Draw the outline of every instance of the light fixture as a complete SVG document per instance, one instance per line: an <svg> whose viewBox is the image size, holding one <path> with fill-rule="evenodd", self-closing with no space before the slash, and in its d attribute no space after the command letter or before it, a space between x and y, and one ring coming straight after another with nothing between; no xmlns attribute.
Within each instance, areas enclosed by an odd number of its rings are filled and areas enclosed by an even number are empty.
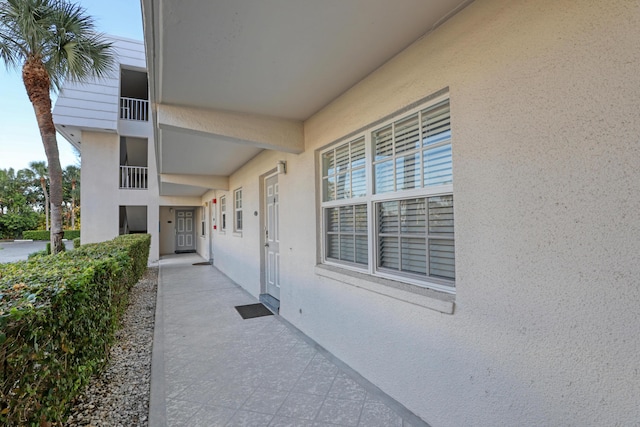
<svg viewBox="0 0 640 427"><path fill-rule="evenodd" d="M279 160L277 164L277 173L280 174L286 174L286 161L283 160Z"/></svg>

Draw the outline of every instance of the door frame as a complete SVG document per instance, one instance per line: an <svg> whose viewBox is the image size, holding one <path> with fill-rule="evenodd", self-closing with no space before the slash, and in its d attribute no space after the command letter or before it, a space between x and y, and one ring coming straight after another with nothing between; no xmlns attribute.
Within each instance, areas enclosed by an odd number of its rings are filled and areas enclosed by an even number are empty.
<svg viewBox="0 0 640 427"><path fill-rule="evenodd" d="M267 243L265 234L267 217L266 196L266 182L268 178L278 174L277 168L274 168L259 176L259 198L260 196L259 211L260 237L259 241L260 247L260 301L269 307L272 311L279 312L279 300L276 300L267 293L266 272L266 257L265 244ZM278 301L275 306L272 300Z"/></svg>
<svg viewBox="0 0 640 427"><path fill-rule="evenodd" d="M195 220L196 216L194 207L175 207L174 210L174 221L175 225L174 230L175 230L174 249L174 253L178 254L183 253L193 253L197 252L197 240L196 242L197 234L197 225ZM191 234L192 234L193 249L185 250L178 250L178 241L177 237L178 231L178 211L191 212L193 221Z"/></svg>

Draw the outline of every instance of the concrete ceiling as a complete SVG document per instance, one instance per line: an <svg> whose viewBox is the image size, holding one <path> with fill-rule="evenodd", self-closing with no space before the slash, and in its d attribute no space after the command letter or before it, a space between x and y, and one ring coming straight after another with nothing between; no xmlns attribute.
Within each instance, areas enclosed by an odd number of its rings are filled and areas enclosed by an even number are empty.
<svg viewBox="0 0 640 427"><path fill-rule="evenodd" d="M160 164L162 173L169 174L177 174L184 173L185 165L188 165L188 174L209 175L217 175L228 176L258 154L262 150L248 145L244 145L211 136L200 135L172 130L158 130L159 135L162 142Z"/></svg>
<svg viewBox="0 0 640 427"><path fill-rule="evenodd" d="M471 0L172 0L142 0L151 100L156 105L202 111L201 117L218 117L222 114L252 115L276 120L292 120L300 124L401 51L466 6ZM229 176L269 144L228 138L229 134L170 126L156 118L156 143L158 147L158 168L160 174L187 174ZM161 186L162 195L191 195L200 190L183 188L174 184ZM246 123L247 129L261 126L262 120Z"/></svg>
<svg viewBox="0 0 640 427"><path fill-rule="evenodd" d="M306 119L420 37L466 5L470 0L293 0L145 0L145 16L152 16L154 29L148 19L145 31L148 38L153 30L156 38L150 47L154 50L155 102L250 113L302 120Z"/></svg>
<svg viewBox="0 0 640 427"><path fill-rule="evenodd" d="M160 182L160 194L163 196L168 196L199 197L203 195L209 189L200 187Z"/></svg>

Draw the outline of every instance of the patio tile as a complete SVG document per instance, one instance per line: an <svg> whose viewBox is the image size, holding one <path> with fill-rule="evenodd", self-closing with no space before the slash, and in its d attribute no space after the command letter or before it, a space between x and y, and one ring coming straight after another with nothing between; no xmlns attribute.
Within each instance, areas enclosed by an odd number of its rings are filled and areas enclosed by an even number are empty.
<svg viewBox="0 0 640 427"><path fill-rule="evenodd" d="M269 425L269 427L313 427L314 423L312 421L286 417L277 416L273 418L273 419Z"/></svg>
<svg viewBox="0 0 640 427"><path fill-rule="evenodd" d="M211 400L218 392L219 384L211 381L198 381L188 386L181 392L176 395L174 399L200 403L205 403Z"/></svg>
<svg viewBox="0 0 640 427"><path fill-rule="evenodd" d="M167 427L178 427L187 426L189 420L202 406L201 404L192 402L183 401L168 399L166 405Z"/></svg>
<svg viewBox="0 0 640 427"><path fill-rule="evenodd" d="M213 406L202 406L188 422L189 427L222 427L226 425L228 421L232 418L235 412L233 409Z"/></svg>
<svg viewBox="0 0 640 427"><path fill-rule="evenodd" d="M253 387L245 386L239 386L232 384L228 384L226 385L222 385L207 402L209 405L221 406L233 409L239 409L246 401L255 389Z"/></svg>
<svg viewBox="0 0 640 427"><path fill-rule="evenodd" d="M298 418L308 420L314 420L321 407L324 400L322 396L311 395L299 393L291 393L287 398L277 413L277 415L294 418Z"/></svg>
<svg viewBox="0 0 640 427"><path fill-rule="evenodd" d="M198 256L174 257L161 260L160 289L164 317L162 324L164 371L159 375L164 386L164 400L161 407L166 413L167 427L214 426L306 427L313 426L412 427L385 404L384 394L368 394L362 385L345 373L276 316L242 320L233 306L255 303L254 299L215 268L208 266L193 267L190 263L201 260Z"/></svg>
<svg viewBox="0 0 640 427"><path fill-rule="evenodd" d="M367 394L365 389L352 379L343 373L339 373L336 377L328 393L329 397L341 399L360 400L364 400Z"/></svg>
<svg viewBox="0 0 640 427"><path fill-rule="evenodd" d="M382 403L367 401L364 405L359 425L363 427L402 427L402 418L386 405Z"/></svg>
<svg viewBox="0 0 640 427"><path fill-rule="evenodd" d="M259 388L250 396L244 404L241 409L249 411L271 414L275 414L287 397L287 393L266 389Z"/></svg>
<svg viewBox="0 0 640 427"><path fill-rule="evenodd" d="M318 422L334 423L347 426L357 426L358 424L363 405L363 401L327 398L325 401L316 418Z"/></svg>
<svg viewBox="0 0 640 427"><path fill-rule="evenodd" d="M309 363L306 369L305 368L305 373L314 373L321 374L329 376L336 375L339 371L336 365L332 363L323 356L317 353L314 357Z"/></svg>
<svg viewBox="0 0 640 427"><path fill-rule="evenodd" d="M311 372L311 373L305 372L299 379L292 391L310 394L324 396L329 392L334 381L335 377Z"/></svg>
<svg viewBox="0 0 640 427"><path fill-rule="evenodd" d="M194 382L193 379L173 379L170 381L165 381L165 392L167 398L174 398L184 391L184 390Z"/></svg>
<svg viewBox="0 0 640 427"><path fill-rule="evenodd" d="M247 411L238 411L233 417L226 425L228 427L263 427L268 426L274 415L253 412Z"/></svg>

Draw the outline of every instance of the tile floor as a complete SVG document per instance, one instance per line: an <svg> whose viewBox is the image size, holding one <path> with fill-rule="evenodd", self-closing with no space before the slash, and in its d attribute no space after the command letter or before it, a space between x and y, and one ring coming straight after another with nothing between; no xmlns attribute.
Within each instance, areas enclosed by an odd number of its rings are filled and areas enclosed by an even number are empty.
<svg viewBox="0 0 640 427"><path fill-rule="evenodd" d="M192 266L203 259L195 255L167 256L160 261L158 300L160 319L156 319L156 334L154 344L150 426L186 426L265 426L280 427L331 426L402 427L427 425L344 366L331 362L332 356L318 350L298 331L275 315L243 320L234 306L255 303L255 299L212 266Z"/></svg>

